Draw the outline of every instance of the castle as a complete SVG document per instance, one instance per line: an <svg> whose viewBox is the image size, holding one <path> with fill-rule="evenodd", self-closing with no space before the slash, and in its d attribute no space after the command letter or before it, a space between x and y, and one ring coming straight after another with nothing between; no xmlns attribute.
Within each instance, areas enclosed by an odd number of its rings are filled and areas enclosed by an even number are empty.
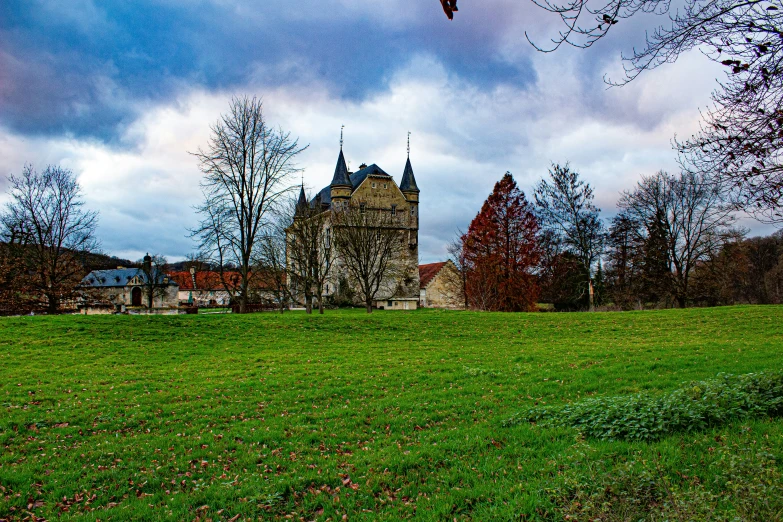
<svg viewBox="0 0 783 522"><path fill-rule="evenodd" d="M357 172L349 172L341 147L331 183L308 202L302 187L299 197L298 209L304 205L321 212L327 212L324 231L326 238L330 236L338 212L350 209L360 209L362 213L369 212L385 213L393 224L393 229L399 231L404 247L400 250L398 262L405 269L397 282L378 292L374 302L374 307L386 309L417 309L419 299L418 244L419 220L419 193L409 156L399 186L391 176L375 164L369 165L362 164ZM344 262L339 253L335 252L328 279L323 289L323 295L327 301L345 290L339 286L349 280Z"/></svg>

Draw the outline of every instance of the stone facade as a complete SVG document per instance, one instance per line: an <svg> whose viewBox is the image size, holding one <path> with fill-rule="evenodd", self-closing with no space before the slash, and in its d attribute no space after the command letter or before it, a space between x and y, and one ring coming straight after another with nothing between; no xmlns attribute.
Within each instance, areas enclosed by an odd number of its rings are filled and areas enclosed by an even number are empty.
<svg viewBox="0 0 783 522"><path fill-rule="evenodd" d="M460 272L451 260L445 262L433 263L419 266L420 280L420 302L422 307L449 309L464 309L464 302L460 296Z"/></svg>
<svg viewBox="0 0 783 522"><path fill-rule="evenodd" d="M380 290L374 303L376 308L400 310L409 310L418 308L419 292L418 249L419 215L419 192L409 158L406 164L400 184L396 183L392 177L375 164L368 166L362 164L357 172L348 172L342 149L340 150L334 176L330 185L321 190L309 203L311 208L319 208L330 215L325 221L325 234L331 234L336 213L349 208L360 209L367 212L382 212L388 215L401 236L403 245L400 261L405 269L401 277ZM347 270L342 259L336 253L329 276L324 288L325 299L334 299L340 290L341 281L347 281ZM300 204L307 204L303 190L300 196Z"/></svg>
<svg viewBox="0 0 783 522"><path fill-rule="evenodd" d="M147 274L140 268L129 268L119 267L112 270L94 270L84 277L80 285L80 290L84 293L86 305L110 304L119 307L147 307L148 301L146 293L149 287L146 283ZM155 271L148 268L146 272L153 274L158 282L158 287L153 294L152 308L176 308L179 304L177 283L161 272L159 277L154 275ZM145 256L145 263L148 263L149 256Z"/></svg>

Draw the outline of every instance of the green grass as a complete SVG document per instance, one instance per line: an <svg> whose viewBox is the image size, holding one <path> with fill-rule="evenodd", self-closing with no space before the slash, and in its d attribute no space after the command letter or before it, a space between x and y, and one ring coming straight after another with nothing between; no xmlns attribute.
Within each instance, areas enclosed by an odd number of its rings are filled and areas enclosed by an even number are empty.
<svg viewBox="0 0 783 522"><path fill-rule="evenodd" d="M783 421L765 418L739 421L704 432L671 435L653 443L585 440L575 429L522 424L503 428L503 421L534 406L560 405L590 397L669 393L687 381L713 379L720 373L741 374L783 368L783 307L733 307L699 310L580 314L503 314L427 311L366 313L348 310L307 317L304 313L235 315L23 317L0 319L0 519L21 520L28 516L88 520L188 519L237 520L261 518L397 520L405 517L436 520L587 519L602 509L617 517L641 505L641 514L653 507L685 519L699 509L712 509L712 518L744 514L756 495L773 496L783 450ZM726 458L747 472L747 487L737 491L725 484ZM765 519L783 518L773 501Z"/></svg>

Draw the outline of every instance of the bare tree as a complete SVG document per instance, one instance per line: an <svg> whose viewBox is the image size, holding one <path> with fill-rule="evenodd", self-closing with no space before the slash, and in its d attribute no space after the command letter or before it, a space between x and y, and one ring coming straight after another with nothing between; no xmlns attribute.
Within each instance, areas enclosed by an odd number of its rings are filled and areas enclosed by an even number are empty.
<svg viewBox="0 0 783 522"><path fill-rule="evenodd" d="M737 1L733 0L688 0L672 14L670 0L532 0L535 4L559 16L565 26L547 49L534 45L541 51L550 52L565 44L586 49L605 36L620 21L640 13L669 14L668 21L646 36L646 45L624 57L625 77L618 82L608 81L613 85L625 84L645 71L676 60L682 54L697 47L712 60L727 68L727 78L713 94L714 106L705 113L701 133L676 144L684 168L699 173L709 173L717 184L730 191L735 206L751 212L764 221L783 222L783 182L783 57L783 2L776 0Z"/></svg>
<svg viewBox="0 0 783 522"><path fill-rule="evenodd" d="M240 276L239 284L236 290L226 288L239 302L240 314L246 311L252 286L253 266L259 259L255 249L258 239L263 236L271 225L274 210L288 192L286 182L289 176L299 171L295 163L297 156L306 148L281 129L271 127L265 119L261 99L232 98L228 113L224 115L211 127L212 135L206 150L199 149L195 155L199 160L204 177L201 185L204 198L203 204L196 209L202 216L200 224L191 234L200 241L200 248L218 268L224 280L224 266L231 264L236 266Z"/></svg>
<svg viewBox="0 0 783 522"><path fill-rule="evenodd" d="M394 216L380 209L367 209L360 207L351 206L333 214L333 225L335 246L349 277L349 281L358 291L368 313L372 313L372 304L379 294L391 296L398 287L407 270L403 257L405 245L404 234Z"/></svg>
<svg viewBox="0 0 783 522"><path fill-rule="evenodd" d="M198 272L209 270L212 268L207 260L209 257L201 252L192 252L188 254L187 253L183 267L186 271L190 271L191 268Z"/></svg>
<svg viewBox="0 0 783 522"><path fill-rule="evenodd" d="M97 225L97 212L84 210L80 187L75 176L70 170L55 166L49 166L42 172L36 172L32 166L26 166L20 176L10 176L10 199L0 222L3 236L22 263L25 272L32 275L30 285L32 290L45 297L49 314L58 312L62 299L70 297L82 276L83 266L79 259L80 255L98 249L95 233Z"/></svg>
<svg viewBox="0 0 783 522"><path fill-rule="evenodd" d="M679 307L686 307L691 275L696 265L721 246L734 219L729 206L725 204L720 188L711 184L702 176L687 172L676 177L662 171L652 176L644 176L634 190L624 192L618 204L619 208L629 216L646 227L648 236L656 229L661 232L674 280L675 298Z"/></svg>
<svg viewBox="0 0 783 522"><path fill-rule="evenodd" d="M464 307L465 310L469 309L469 302L467 288L467 282L469 266L470 264L464 248L464 241L465 233L458 229L454 238L447 247L449 258L454 264L456 268L456 274L449 272L449 285L455 290L454 295L454 304Z"/></svg>
<svg viewBox="0 0 783 522"><path fill-rule="evenodd" d="M260 260L256 268L265 280L265 290L273 294L281 314L285 311L291 299L291 294L288 282L288 273L286 265L286 234L284 225L278 224L271 233L265 235L260 242Z"/></svg>
<svg viewBox="0 0 783 522"><path fill-rule="evenodd" d="M317 299L320 314L324 314L324 287L331 271L333 260L331 213L322 209L318 199L314 205L310 205L302 187L298 201L290 205L290 224L286 230L288 249L288 272L291 282L304 297L304 302L307 313L312 313L313 299Z"/></svg>
<svg viewBox="0 0 783 522"><path fill-rule="evenodd" d="M159 298L164 299L170 289L171 285L167 272L168 268L168 263L166 258L161 255L157 255L150 256L148 253L143 259L138 262L140 275L142 276L142 284L143 294L146 299L148 308L153 308L155 298Z"/></svg>
<svg viewBox="0 0 783 522"><path fill-rule="evenodd" d="M550 238L577 257L585 270L590 310L594 310L594 295L593 274L594 268L602 253L605 234L603 224L598 215L600 211L593 203L594 198L593 191L589 184L579 178L579 173L570 169L569 164L563 165L553 164L549 172L550 180L542 179L535 190L536 211L543 230L548 233Z"/></svg>

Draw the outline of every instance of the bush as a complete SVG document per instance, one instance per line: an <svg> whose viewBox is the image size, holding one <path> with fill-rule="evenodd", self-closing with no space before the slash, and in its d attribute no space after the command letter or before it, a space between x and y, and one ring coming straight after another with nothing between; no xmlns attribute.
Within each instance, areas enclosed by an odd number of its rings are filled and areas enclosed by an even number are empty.
<svg viewBox="0 0 783 522"><path fill-rule="evenodd" d="M610 522L675 520L679 521L704 520L727 522L755 520L769 522L783 520L783 478L769 447L761 446L746 436L737 444L718 446L702 464L702 477L663 466L659 459L641 458L641 454L634 454L627 457L602 458L595 454L587 444L579 444L576 454L571 455L554 481L545 490L554 505L554 510L559 520L584 520Z"/></svg>
<svg viewBox="0 0 783 522"><path fill-rule="evenodd" d="M673 433L695 431L715 427L734 420L750 417L777 416L783 414L783 372L775 371L738 375L720 374L716 379L690 383L662 396L646 394L590 399L559 407L542 407L532 408L505 421L503 426L512 426L526 421L547 425L557 425L577 428L584 436L605 440L632 440L651 441Z"/></svg>

